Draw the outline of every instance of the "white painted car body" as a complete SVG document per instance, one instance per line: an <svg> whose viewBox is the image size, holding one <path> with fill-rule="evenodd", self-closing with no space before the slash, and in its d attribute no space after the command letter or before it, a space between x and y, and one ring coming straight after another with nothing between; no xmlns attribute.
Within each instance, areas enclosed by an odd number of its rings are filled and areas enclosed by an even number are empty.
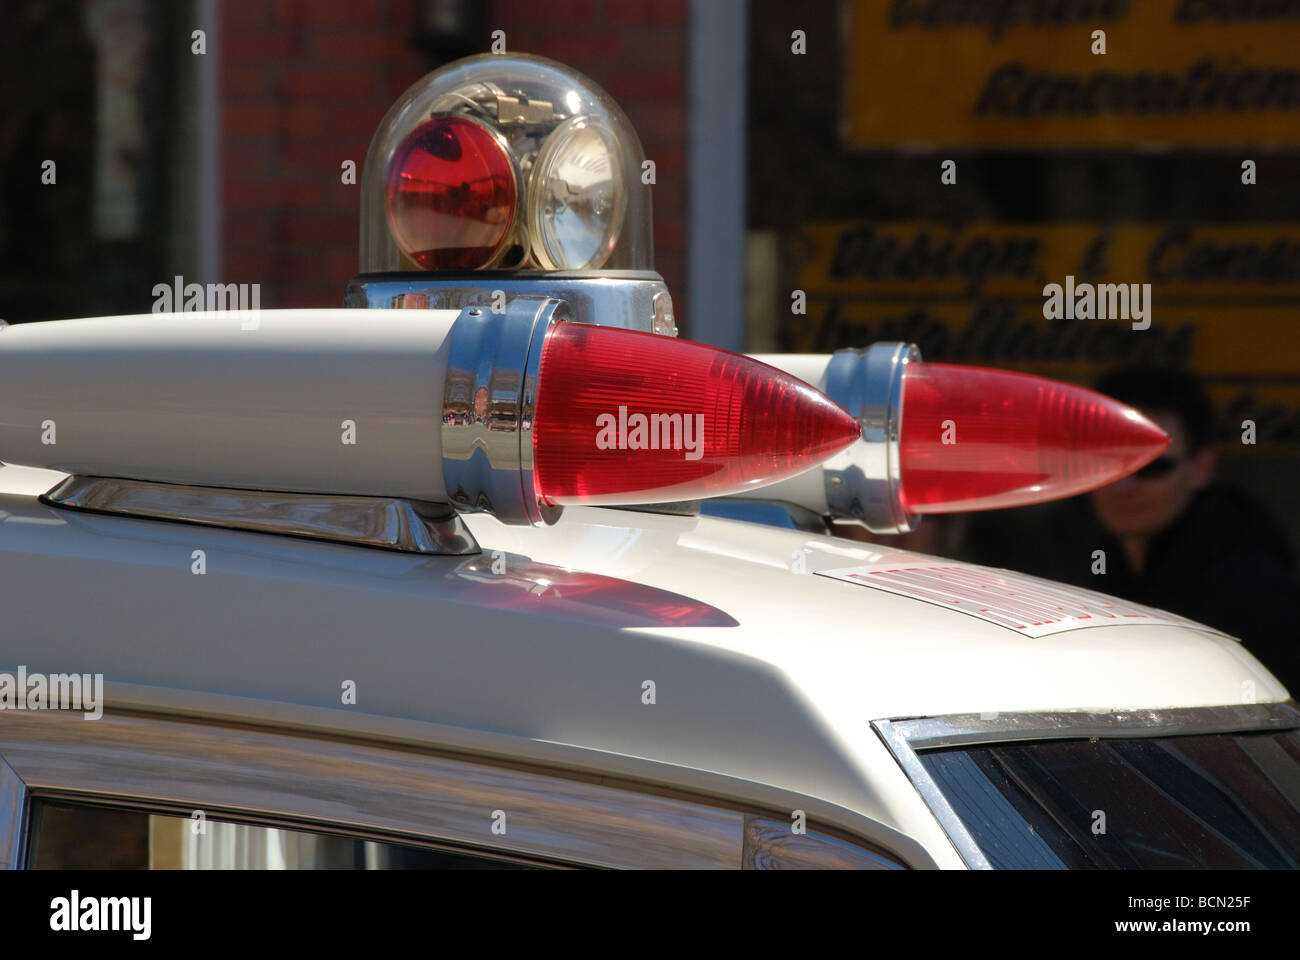
<svg viewBox="0 0 1300 960"><path fill-rule="evenodd" d="M1240 704L1247 684L1258 703L1284 702L1288 692L1238 642L1214 631L1159 616L1087 627L1074 624L1038 638L938 604L817 574L831 569L934 564L936 560L793 531L702 516L671 516L630 510L571 509L552 527L506 526L481 513L465 518L483 551L477 558L416 556L263 534L68 511L37 501L61 475L11 466L0 469L0 668L104 672L109 707L377 737L705 793L778 811L801 809L814 821L878 844L913 867L962 867L963 859L871 724L876 720L987 712L1113 712ZM356 681L357 706L340 705L340 683ZM206 574L192 573L193 551L205 551ZM642 702L646 680L654 683L654 704Z"/></svg>

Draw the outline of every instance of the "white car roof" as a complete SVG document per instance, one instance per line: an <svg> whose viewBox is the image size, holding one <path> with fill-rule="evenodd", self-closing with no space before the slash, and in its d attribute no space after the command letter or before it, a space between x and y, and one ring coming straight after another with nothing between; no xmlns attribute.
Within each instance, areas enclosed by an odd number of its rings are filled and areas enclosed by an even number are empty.
<svg viewBox="0 0 1300 960"><path fill-rule="evenodd" d="M1247 687L1256 702L1284 701L1288 693L1237 641L1207 629L1148 615L1034 636L943 603L818 574L824 571L927 569L952 563L826 537L704 516L673 516L626 510L570 508L552 528L509 527L483 514L465 518L484 551L471 558L418 556L189 525L56 510L35 500L59 475L0 467L0 669L104 673L109 704L173 711L507 751L523 743L534 756L559 758L568 747L610 758L609 769L645 761L683 772L715 774L817 797L912 832L903 815L880 781L902 776L870 725L873 720L979 712L1108 711L1239 704ZM356 683L356 705L340 702L344 682ZM206 574L193 573L193 551L204 550Z"/></svg>

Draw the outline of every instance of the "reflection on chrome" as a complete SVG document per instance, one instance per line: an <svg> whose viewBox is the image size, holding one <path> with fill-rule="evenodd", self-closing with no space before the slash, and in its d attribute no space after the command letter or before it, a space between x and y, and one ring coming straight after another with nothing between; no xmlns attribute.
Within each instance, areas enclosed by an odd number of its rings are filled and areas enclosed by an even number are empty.
<svg viewBox="0 0 1300 960"><path fill-rule="evenodd" d="M533 418L543 344L550 326L570 316L565 303L541 297L518 297L500 311L467 306L454 323L449 341L444 387L441 444L443 476L448 498L461 509L487 511L505 523L528 524L554 523L562 511L542 503L536 493L533 475Z"/></svg>
<svg viewBox="0 0 1300 960"><path fill-rule="evenodd" d="M181 485L109 478L70 476L40 498L51 506L315 539L422 554L463 555L478 553L478 544L458 516L446 505L394 498L284 493Z"/></svg>

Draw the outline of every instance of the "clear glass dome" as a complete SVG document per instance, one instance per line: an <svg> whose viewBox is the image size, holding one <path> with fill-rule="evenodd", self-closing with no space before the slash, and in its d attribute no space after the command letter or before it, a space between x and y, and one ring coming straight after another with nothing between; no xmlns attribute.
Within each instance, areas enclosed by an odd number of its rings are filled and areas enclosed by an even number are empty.
<svg viewBox="0 0 1300 960"><path fill-rule="evenodd" d="M598 273L608 270L653 270L651 187L642 183L643 147L620 107L590 79L552 60L523 54L486 54L454 62L420 79L399 98L380 123L368 150L362 179L360 272L412 270L516 269Z"/></svg>

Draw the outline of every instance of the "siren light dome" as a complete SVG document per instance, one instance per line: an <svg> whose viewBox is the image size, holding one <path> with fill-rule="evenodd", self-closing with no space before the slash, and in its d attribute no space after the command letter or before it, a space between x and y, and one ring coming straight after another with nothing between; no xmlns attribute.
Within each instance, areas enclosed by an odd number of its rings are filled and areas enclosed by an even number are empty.
<svg viewBox="0 0 1300 960"><path fill-rule="evenodd" d="M644 151L633 127L609 95L581 73L549 59L523 54L487 54L454 62L426 76L410 87L384 116L370 144L362 179L360 268L362 273L414 270L467 270L492 269L586 272L653 269L650 187L641 178Z"/></svg>

